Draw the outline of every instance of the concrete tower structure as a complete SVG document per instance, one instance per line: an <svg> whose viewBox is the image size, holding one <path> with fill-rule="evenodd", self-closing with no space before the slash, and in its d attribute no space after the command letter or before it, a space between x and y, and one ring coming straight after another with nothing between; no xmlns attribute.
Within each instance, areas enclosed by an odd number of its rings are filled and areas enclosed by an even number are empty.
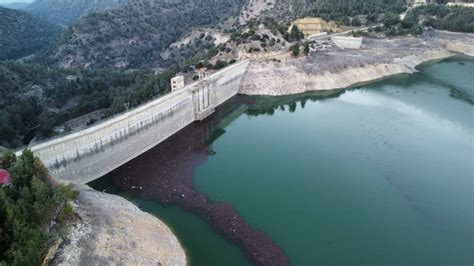
<svg viewBox="0 0 474 266"><path fill-rule="evenodd" d="M184 77L182 76L177 76L171 79L171 86L172 92L174 92L183 88L184 88Z"/></svg>

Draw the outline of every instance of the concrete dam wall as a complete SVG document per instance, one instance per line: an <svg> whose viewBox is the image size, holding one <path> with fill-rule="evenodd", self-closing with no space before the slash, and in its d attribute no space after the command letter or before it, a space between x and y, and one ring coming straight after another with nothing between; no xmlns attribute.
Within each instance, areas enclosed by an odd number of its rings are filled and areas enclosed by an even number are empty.
<svg viewBox="0 0 474 266"><path fill-rule="evenodd" d="M53 177L63 182L87 183L104 175L146 151L193 122L202 120L214 112L215 108L238 93L241 80L248 66L249 61L243 61L232 65L199 81L172 92L151 102L82 131L42 143L31 148L34 154L40 158L48 169Z"/></svg>

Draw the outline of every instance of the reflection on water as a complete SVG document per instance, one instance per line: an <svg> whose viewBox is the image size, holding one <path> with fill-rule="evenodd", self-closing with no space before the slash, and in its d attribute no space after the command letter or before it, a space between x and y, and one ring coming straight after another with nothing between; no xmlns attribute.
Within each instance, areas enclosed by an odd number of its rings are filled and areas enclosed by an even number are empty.
<svg viewBox="0 0 474 266"><path fill-rule="evenodd" d="M472 81L474 66L473 60L459 58L424 66L416 75L404 75L355 89L280 97L237 97L222 107L206 122L193 124L148 152L92 184L95 188L114 193L124 193L140 207L162 218L176 231L194 265L240 265L248 263L237 247L222 239L223 235L249 250L249 243L235 238L248 224L255 229L261 229L272 241L265 244L262 252L278 252L277 244L295 265L333 264L408 265L473 265L473 181L474 177L473 134L473 105L464 95L473 95ZM220 234L206 226L204 221L214 225ZM192 211L196 216L185 212L176 205ZM462 91L464 96L454 95L453 90ZM232 222L235 214L240 223Z"/></svg>

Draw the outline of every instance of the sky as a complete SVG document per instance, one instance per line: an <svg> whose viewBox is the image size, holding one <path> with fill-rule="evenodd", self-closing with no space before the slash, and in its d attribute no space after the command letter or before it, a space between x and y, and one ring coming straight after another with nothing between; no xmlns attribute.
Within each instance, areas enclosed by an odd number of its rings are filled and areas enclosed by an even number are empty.
<svg viewBox="0 0 474 266"><path fill-rule="evenodd" d="M34 1L35 0L0 0L0 4L6 4L16 2L23 2L30 3Z"/></svg>

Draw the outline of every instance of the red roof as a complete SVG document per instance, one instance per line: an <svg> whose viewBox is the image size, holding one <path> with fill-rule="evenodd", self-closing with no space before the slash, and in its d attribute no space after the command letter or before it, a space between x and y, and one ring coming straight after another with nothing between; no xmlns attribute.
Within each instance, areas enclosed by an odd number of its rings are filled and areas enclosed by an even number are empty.
<svg viewBox="0 0 474 266"><path fill-rule="evenodd" d="M3 169L0 169L0 184L4 185L5 184L10 184L12 182L11 177L8 171Z"/></svg>

